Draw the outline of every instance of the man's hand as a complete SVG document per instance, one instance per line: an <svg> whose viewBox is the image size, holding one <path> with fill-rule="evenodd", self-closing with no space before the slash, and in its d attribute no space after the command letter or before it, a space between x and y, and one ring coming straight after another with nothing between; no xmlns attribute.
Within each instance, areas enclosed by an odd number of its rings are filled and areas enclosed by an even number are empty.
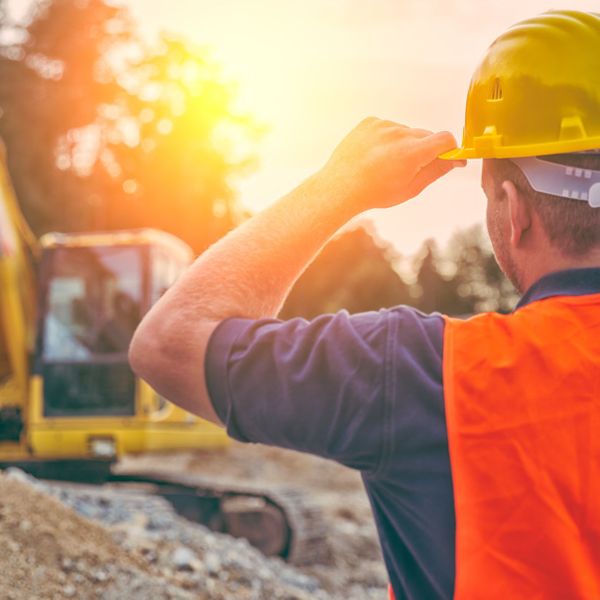
<svg viewBox="0 0 600 600"><path fill-rule="evenodd" d="M353 203L354 212L358 213L373 208L384 208L401 203L415 196L431 183L457 166L464 166L466 161L448 161L437 158L442 153L456 147L456 139L448 132L433 132L421 129L414 129L392 122L371 117L364 120L348 134L338 146L318 176L324 179L326 186L333 187L344 194L349 202Z"/></svg>

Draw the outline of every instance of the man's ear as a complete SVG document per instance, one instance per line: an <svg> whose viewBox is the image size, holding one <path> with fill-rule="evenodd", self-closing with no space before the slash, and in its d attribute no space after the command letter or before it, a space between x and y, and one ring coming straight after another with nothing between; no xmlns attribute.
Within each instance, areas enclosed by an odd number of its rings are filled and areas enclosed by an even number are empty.
<svg viewBox="0 0 600 600"><path fill-rule="evenodd" d="M506 179L502 184L502 190L508 203L510 226L511 231L510 236L510 244L515 248L519 247L523 243L523 238L531 226L532 220L531 209L518 190L512 181Z"/></svg>

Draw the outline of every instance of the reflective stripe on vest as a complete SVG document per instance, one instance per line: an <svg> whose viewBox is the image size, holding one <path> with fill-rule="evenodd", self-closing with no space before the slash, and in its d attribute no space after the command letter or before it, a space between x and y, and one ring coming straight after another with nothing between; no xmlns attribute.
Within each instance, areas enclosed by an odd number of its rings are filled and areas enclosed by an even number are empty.
<svg viewBox="0 0 600 600"><path fill-rule="evenodd" d="M447 318L444 339L444 392L456 514L456 599L600 599L600 294L550 298L532 303L509 315L485 314L463 321Z"/></svg>

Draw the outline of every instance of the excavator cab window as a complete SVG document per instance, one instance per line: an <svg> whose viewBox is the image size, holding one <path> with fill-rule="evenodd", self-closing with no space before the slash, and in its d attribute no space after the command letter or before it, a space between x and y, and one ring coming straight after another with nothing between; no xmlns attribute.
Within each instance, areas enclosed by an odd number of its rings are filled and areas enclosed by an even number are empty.
<svg viewBox="0 0 600 600"><path fill-rule="evenodd" d="M44 412L46 416L74 416L133 415L135 411L135 379L127 363L127 349L144 307L144 277L147 249L139 246L114 245L116 246L62 247L50 250L44 264L42 276L44 294L41 345L41 365L44 384Z"/></svg>

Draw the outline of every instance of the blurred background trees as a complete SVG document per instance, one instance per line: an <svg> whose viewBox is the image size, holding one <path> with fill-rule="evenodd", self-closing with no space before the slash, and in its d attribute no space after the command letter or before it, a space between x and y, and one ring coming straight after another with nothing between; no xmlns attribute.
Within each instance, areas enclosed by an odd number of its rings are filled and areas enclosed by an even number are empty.
<svg viewBox="0 0 600 600"><path fill-rule="evenodd" d="M9 168L17 196L30 225L38 235L48 231L96 230L147 226L164 229L186 240L198 253L246 217L235 195L235 181L256 167L255 145L263 130L250 116L236 110L236 88L223 75L207 51L172 36L149 42L142 38L126 9L96 0L41 0L32 3L31 15L16 22L0 0L0 135L6 145ZM389 244L379 239L369 227L358 226L335 237L298 281L281 315L309 317L345 308L354 313L406 302L428 312L436 310L454 315L466 315L482 310L511 310L516 294L497 267L483 231L477 227L457 233L443 251L429 239L412 260L397 255Z"/></svg>
<svg viewBox="0 0 600 600"><path fill-rule="evenodd" d="M415 257L408 261L397 254L389 244L377 238L368 227L359 226L354 229L344 231L331 241L301 277L292 291L282 311L282 317L302 316L309 318L324 312L334 312L343 308L351 312L361 312L401 304L409 304L427 313L436 311L455 316L468 316L483 310L505 312L512 310L518 298L516 291L497 266L489 241L481 225L456 232L442 252L433 240L426 240Z"/></svg>
<svg viewBox="0 0 600 600"><path fill-rule="evenodd" d="M23 23L13 23L0 3L0 109L0 135L5 141L12 180L25 214L35 232L154 226L174 233L200 251L239 222L242 215L234 193L234 180L254 166L253 142L261 131L251 118L234 110L235 89L224 77L208 53L181 40L165 37L149 45L138 33L126 9L106 5L100 0L56 0L34 3L31 16Z"/></svg>
<svg viewBox="0 0 600 600"><path fill-rule="evenodd" d="M410 287L393 267L398 257L389 244L376 238L373 232L363 226L358 226L339 235L329 242L320 254L299 279L288 298L282 312L284 318L299 316L310 318L323 313L334 312L343 308L352 313L378 309L385 306L411 303Z"/></svg>

